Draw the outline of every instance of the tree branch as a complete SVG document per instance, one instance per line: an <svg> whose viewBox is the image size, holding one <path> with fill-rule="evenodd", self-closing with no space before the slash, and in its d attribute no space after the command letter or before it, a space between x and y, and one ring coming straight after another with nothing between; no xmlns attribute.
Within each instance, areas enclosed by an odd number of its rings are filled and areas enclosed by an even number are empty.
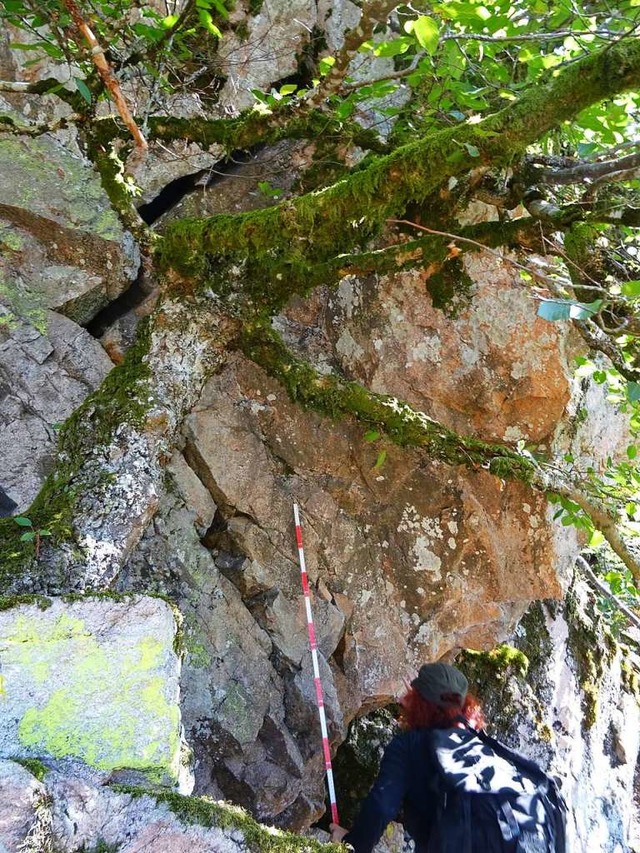
<svg viewBox="0 0 640 853"><path fill-rule="evenodd" d="M545 132L569 119L589 105L640 83L640 39L610 46L563 68L523 94L521 100L478 122L437 131L420 140L406 145L327 189L286 201L266 210L234 216L219 216L206 220L183 220L166 228L165 262L183 264L185 259L202 259L203 254L236 253L243 257L266 252L305 255L310 259L321 260L360 245L378 233L387 219L400 216L410 203L420 203L438 188L446 178L462 174L486 162L495 166L509 162Z"/></svg>
<svg viewBox="0 0 640 853"><path fill-rule="evenodd" d="M317 107L338 91L347 73L350 64L359 47L366 41L372 37L375 25L386 22L393 9L398 5L397 0L370 0L364 6L360 19L356 27L346 33L343 46L336 55L334 63L317 88L311 92L306 100L307 105L311 107Z"/></svg>
<svg viewBox="0 0 640 853"><path fill-rule="evenodd" d="M350 415L363 423L383 431L396 445L422 448L430 457L452 465L461 464L471 468L480 467L501 478L519 480L542 492L564 496L578 504L601 532L637 581L640 581L640 565L618 530L619 518L616 510L609 507L600 496L587 494L578 482L552 464L538 462L529 453L522 453L502 445L492 444L458 434L394 397L374 393L355 382L347 382L334 375L319 374L312 366L294 357L273 329L262 322L245 325L239 344L245 355L282 383L291 400L334 418Z"/></svg>
<svg viewBox="0 0 640 853"><path fill-rule="evenodd" d="M613 602L616 607L627 619L632 624L640 629L640 618L615 595L611 591L595 574L587 562L581 555L576 558L576 565L582 572L590 583L603 595L609 600Z"/></svg>
<svg viewBox="0 0 640 853"><path fill-rule="evenodd" d="M549 185L563 185L580 183L585 181L590 182L609 177L613 174L621 172L634 172L640 169L640 152L616 159L597 162L581 162L569 168L557 169L546 169L538 172L537 182Z"/></svg>
<svg viewBox="0 0 640 853"><path fill-rule="evenodd" d="M132 116L118 82L107 60L103 49L97 40L91 29L85 21L79 8L74 0L61 0L71 15L76 27L87 42L90 48L91 59L94 64L113 100L120 116L130 132L139 151L145 151L148 147L147 143Z"/></svg>
<svg viewBox="0 0 640 853"><path fill-rule="evenodd" d="M54 122L35 125L26 125L18 123L11 116L0 116L0 133L7 133L24 136L35 137L50 133L55 133L57 130L65 128L72 124L77 124L81 122L82 116L75 114L62 117Z"/></svg>

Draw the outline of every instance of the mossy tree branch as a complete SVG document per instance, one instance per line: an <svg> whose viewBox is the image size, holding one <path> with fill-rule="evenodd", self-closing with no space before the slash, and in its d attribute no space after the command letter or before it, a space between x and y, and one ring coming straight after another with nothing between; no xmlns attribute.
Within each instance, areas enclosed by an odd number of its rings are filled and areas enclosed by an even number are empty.
<svg viewBox="0 0 640 853"><path fill-rule="evenodd" d="M234 118L214 118L162 116L152 116L146 119L148 139L162 142L183 141L194 142L205 148L215 144L221 145L229 152L238 149L248 149L263 144L272 144L284 139L300 139L333 138L337 141L354 144L377 153L388 153L389 148L373 129L366 129L354 122L339 120L330 115L304 107L297 103L286 103L265 113L251 108ZM125 139L128 135L127 129L110 117L97 119L93 126L95 135L104 144L118 138Z"/></svg>
<svg viewBox="0 0 640 853"><path fill-rule="evenodd" d="M366 425L381 429L395 443L401 446L422 448L433 458L453 465L464 464L473 467L481 466L487 469L509 467L512 477L527 483L531 481L531 462L505 446L487 443L475 438L463 437L392 396L374 393L358 383L343 380L337 376L320 374L310 364L295 357L276 332L260 321L245 325L240 346L245 355L282 383L291 400L333 418L351 415Z"/></svg>
<svg viewBox="0 0 640 853"><path fill-rule="evenodd" d="M472 469L482 468L501 478L518 480L541 492L563 496L576 502L591 519L636 579L640 582L640 563L620 532L618 512L596 494L590 494L580 476L573 477L556 465L535 460L531 454L459 434L393 397L372 392L355 382L346 381L334 375L319 374L310 364L295 357L272 328L263 323L258 322L247 326L241 340L242 351L271 376L281 382L291 400L333 418L352 416L364 424L382 431L397 445L424 449L431 459L437 459L451 465L464 465Z"/></svg>
<svg viewBox="0 0 640 853"><path fill-rule="evenodd" d="M409 204L422 202L448 178L460 175L484 163L496 166L508 163L549 130L572 118L584 108L640 84L640 40L621 42L564 67L524 94L519 101L475 124L466 124L435 132L415 142L407 144L328 188L287 201L266 210L234 216L216 216L206 220L185 219L167 228L162 260L167 265L200 267L203 255L236 255L279 253L294 256L303 254L315 262L363 244L378 233L387 219L399 217Z"/></svg>

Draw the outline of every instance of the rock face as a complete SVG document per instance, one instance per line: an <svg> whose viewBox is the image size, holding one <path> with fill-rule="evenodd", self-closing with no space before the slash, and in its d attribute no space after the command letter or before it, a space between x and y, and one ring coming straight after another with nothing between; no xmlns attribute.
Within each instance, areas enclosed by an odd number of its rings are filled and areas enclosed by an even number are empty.
<svg viewBox="0 0 640 853"><path fill-rule="evenodd" d="M0 758L43 759L73 757L91 766L116 773L123 767L138 771L151 781L176 785L182 780L178 683L181 664L173 648L176 628L172 609L160 599L138 597L112 602L98 598L70 602L42 599L36 604L19 605L0 612Z"/></svg>
<svg viewBox="0 0 640 853"><path fill-rule="evenodd" d="M125 290L136 276L139 264L139 253L131 235L123 230L96 176L71 145L54 138L44 137L35 139L5 136L0 141L0 240L5 245L0 270L10 289L32 294L43 307L59 310L78 323L85 324L103 307Z"/></svg>
<svg viewBox="0 0 640 853"><path fill-rule="evenodd" d="M0 514L7 515L25 510L37 494L49 470L55 449L56 427L64 422L92 390L100 384L113 365L100 345L83 329L66 317L43 309L32 302L21 312L30 316L30 321L22 320L6 305L0 304L0 487L6 498Z"/></svg>
<svg viewBox="0 0 640 853"><path fill-rule="evenodd" d="M192 525L203 513L187 485L178 483L179 496L163 506L121 582L123 589L152 589L176 597L185 616L187 651L182 682L185 729L195 754L196 789L247 803L258 817L297 827L323 811L324 786L320 744L293 528L292 501L300 502L331 736L337 746L353 714L389 703L420 663L468 646L484 648L507 636L532 599L563 594L558 578L558 559L543 499L536 500L518 484L432 462L379 440L363 441L363 428L348 422L336 424L287 402L281 387L240 356L206 386L198 405L185 422L183 455L198 486L213 498L217 513L200 543ZM555 358L555 373L565 377L554 326L543 336L535 320L533 307L504 276L501 304L512 320L510 336L496 338L501 312L465 313L444 334L444 321L412 278L370 284L366 304L359 303L350 280L315 304L316 334L301 343L295 336L301 313L294 308L280 321L286 335L321 366L340 360L342 370L360 378L364 370L381 391L413 396L412 402L458 427L474 428L470 381L505 386L504 398L489 398L485 405L495 407L494 433L504 437L508 422L548 440L570 392L568 380L558 381L511 402L520 379L509 375L503 348L517 345L520 359ZM443 339L439 368L445 376L458 369L457 384L444 378L447 393L423 379L426 368L434 376L428 341L440 333ZM480 302L497 271L472 266ZM474 362L465 361L469 339L483 343ZM375 345L393 334L401 340L391 352ZM522 412L545 409L537 421L521 422ZM379 333L364 326L367 315L382 326ZM405 366L417 349L421 353L413 372ZM357 349L357 339L373 341L366 354ZM405 302L404 313L391 305L394 298ZM356 342L348 352L336 342ZM453 395L454 386L462 389L462 400Z"/></svg>
<svg viewBox="0 0 640 853"><path fill-rule="evenodd" d="M561 775L572 808L571 837L575 850L622 851L633 833L632 795L639 732L633 658L606 644L576 589L567 603L524 615L533 599L563 599L577 546L574 534L553 524L545 500L515 482L501 481L484 470L450 467L397 447L348 418L339 424L289 403L281 386L241 356L234 356L201 391L183 351L204 341L184 327L168 347L157 329L152 371L163 404L182 383L192 388L178 445L151 456L129 428L119 431L109 453L109 475L125 485L116 511L92 491L81 536L100 545L90 582L115 586L126 598L53 599L47 610L26 602L0 611L0 849L80 851L99 842L132 851L260 850L255 833L205 809L204 826L183 826L163 799L113 790L108 782L155 782L241 803L260 819L300 830L324 813L324 767L292 518L293 500L301 505L330 741L337 750L355 716L391 703L423 660L451 657L462 647L488 648L516 632L531 661L534 688L513 678L511 705L504 709L505 681L492 681L485 699L500 729ZM559 448L596 467L626 444L624 427L608 422L606 443L592 447L601 425L602 388L571 388L569 356L575 344L566 326L541 321L506 258L466 253L444 283L432 270L359 280L350 277L289 307L274 323L290 347L323 371L366 382L373 390L400 398L449 427L493 441ZM0 274L0 513L24 512L48 473L56 428L105 377L113 364L82 327L137 277L138 255L70 135L0 139ZM253 104L252 87L267 89L296 72L314 26L324 28L329 49L338 49L359 15L355 2L263 0L238 28L244 10L234 9L219 53L225 82L217 107L222 114ZM186 200L176 214L211 215L266 206L264 179L287 196L309 155L307 143L266 146L216 185ZM223 148L153 148L136 175L149 202L165 182L217 164ZM181 614L181 649L175 651L173 609L152 594L169 597ZM164 492L154 490L161 466L172 452ZM34 759L45 764L41 782L30 774ZM198 115L194 98L175 114ZM181 750L181 727L193 755Z"/></svg>
<svg viewBox="0 0 640 853"><path fill-rule="evenodd" d="M319 853L324 848L318 842L258 826L240 809L201 800L191 801L177 795L148 794L142 789L130 788L130 794L111 788L105 775L71 763L60 769L38 768L39 781L28 770L16 763L0 759L0 849L5 853L48 853L55 850L71 853L102 849L117 850L122 853L185 853L196 850L200 853L257 853L266 849L291 853Z"/></svg>
<svg viewBox="0 0 640 853"><path fill-rule="evenodd" d="M514 282L514 274L508 263L491 256L480 257L470 254L465 256L459 277L467 276L470 303L458 307L454 318L435 308L428 292L430 281L427 272L418 271L373 282L344 278L336 292L329 297L323 330L333 345L340 365L352 377L369 382L371 389L397 396L439 421L464 434L472 434L490 441L539 443L550 437L562 415L569 398L568 370L561 351L562 333L556 325L537 318L531 298Z"/></svg>

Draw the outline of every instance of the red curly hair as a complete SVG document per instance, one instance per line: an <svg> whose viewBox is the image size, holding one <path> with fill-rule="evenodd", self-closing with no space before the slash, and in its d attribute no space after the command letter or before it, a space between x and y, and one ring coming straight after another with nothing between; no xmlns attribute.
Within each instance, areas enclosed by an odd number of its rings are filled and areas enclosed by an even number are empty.
<svg viewBox="0 0 640 853"><path fill-rule="evenodd" d="M421 728L449 728L455 726L459 717L463 716L472 727L476 729L485 728L485 717L478 699L473 694L468 693L461 708L456 702L444 708L426 699L414 688L410 687L408 691L400 701L401 710L400 719L401 726L405 729L410 730Z"/></svg>

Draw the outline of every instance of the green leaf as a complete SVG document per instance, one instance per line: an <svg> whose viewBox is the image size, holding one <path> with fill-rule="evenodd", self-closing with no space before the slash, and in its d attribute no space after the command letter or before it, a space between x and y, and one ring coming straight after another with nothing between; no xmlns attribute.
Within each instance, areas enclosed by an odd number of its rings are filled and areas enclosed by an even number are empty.
<svg viewBox="0 0 640 853"><path fill-rule="evenodd" d="M374 470L380 470L384 464L386 460L387 456L387 451L382 449L378 455L374 466Z"/></svg>
<svg viewBox="0 0 640 853"><path fill-rule="evenodd" d="M640 280L629 280L631 281L624 282L621 287L621 291L623 295L631 298L635 298L640 297Z"/></svg>
<svg viewBox="0 0 640 853"><path fill-rule="evenodd" d="M467 143L463 143L464 146L468 153L472 157L479 157L480 153L479 149L475 146L471 144Z"/></svg>
<svg viewBox="0 0 640 853"><path fill-rule="evenodd" d="M209 8L214 8L225 21L229 18L229 12L222 0L208 0Z"/></svg>
<svg viewBox="0 0 640 853"><path fill-rule="evenodd" d="M420 16L413 22L413 33L421 47L429 53L433 54L438 46L440 30L439 25L433 18L426 16Z"/></svg>
<svg viewBox="0 0 640 853"><path fill-rule="evenodd" d="M636 446L634 445L629 445L627 448L626 453L628 458L631 459L635 459L637 456L638 451Z"/></svg>
<svg viewBox="0 0 640 853"><path fill-rule="evenodd" d="M537 314L542 318L552 322L570 319L570 308L573 303L563 301L551 300L544 300L539 304Z"/></svg>
<svg viewBox="0 0 640 853"><path fill-rule="evenodd" d="M378 431L374 430L369 430L364 435L364 441L371 443L377 441L381 435Z"/></svg>
<svg viewBox="0 0 640 853"><path fill-rule="evenodd" d="M544 319L551 321L557 321L573 319L588 319L598 312L604 302L600 299L590 303L581 303L569 300L543 300L538 307L537 314Z"/></svg>
<svg viewBox="0 0 640 853"><path fill-rule="evenodd" d="M82 79L73 77L77 89L80 94L85 101L90 105L92 101L92 96L91 92L84 81Z"/></svg>
<svg viewBox="0 0 640 853"><path fill-rule="evenodd" d="M628 381L627 386L627 396L630 402L637 402L640 398L640 383L632 381Z"/></svg>
<svg viewBox="0 0 640 853"><path fill-rule="evenodd" d="M412 45L414 43L412 39L407 37L401 37L388 41L382 42L374 48L374 54L375 56L388 58L404 54Z"/></svg>
<svg viewBox="0 0 640 853"><path fill-rule="evenodd" d="M32 541L34 540L36 535L35 531L31 531L24 532L20 537L20 541L26 542L28 541Z"/></svg>
<svg viewBox="0 0 640 853"><path fill-rule="evenodd" d="M335 63L335 57L331 56L320 59L318 66L318 71L322 77L328 73Z"/></svg>
<svg viewBox="0 0 640 853"><path fill-rule="evenodd" d="M269 198L278 198L282 195L283 191L281 188L276 188L271 185L269 181L260 181L257 186L260 192L264 195Z"/></svg>
<svg viewBox="0 0 640 853"><path fill-rule="evenodd" d="M603 534L598 530L594 530L590 538L588 543L588 547L597 548L605 542L605 538Z"/></svg>
<svg viewBox="0 0 640 853"><path fill-rule="evenodd" d="M29 518L23 517L16 517L14 520L17 525L24 527L31 527L33 526L32 522Z"/></svg>
<svg viewBox="0 0 640 853"><path fill-rule="evenodd" d="M200 8L198 10L198 15L201 25L211 34L217 38L222 39L222 34L218 27L213 22L211 14L204 9Z"/></svg>
<svg viewBox="0 0 640 853"><path fill-rule="evenodd" d="M292 94L297 91L297 84L286 84L279 89L279 93L284 96Z"/></svg>
<svg viewBox="0 0 640 853"><path fill-rule="evenodd" d="M45 537L52 536L52 532L47 529L40 529L37 534L41 537Z"/></svg>

